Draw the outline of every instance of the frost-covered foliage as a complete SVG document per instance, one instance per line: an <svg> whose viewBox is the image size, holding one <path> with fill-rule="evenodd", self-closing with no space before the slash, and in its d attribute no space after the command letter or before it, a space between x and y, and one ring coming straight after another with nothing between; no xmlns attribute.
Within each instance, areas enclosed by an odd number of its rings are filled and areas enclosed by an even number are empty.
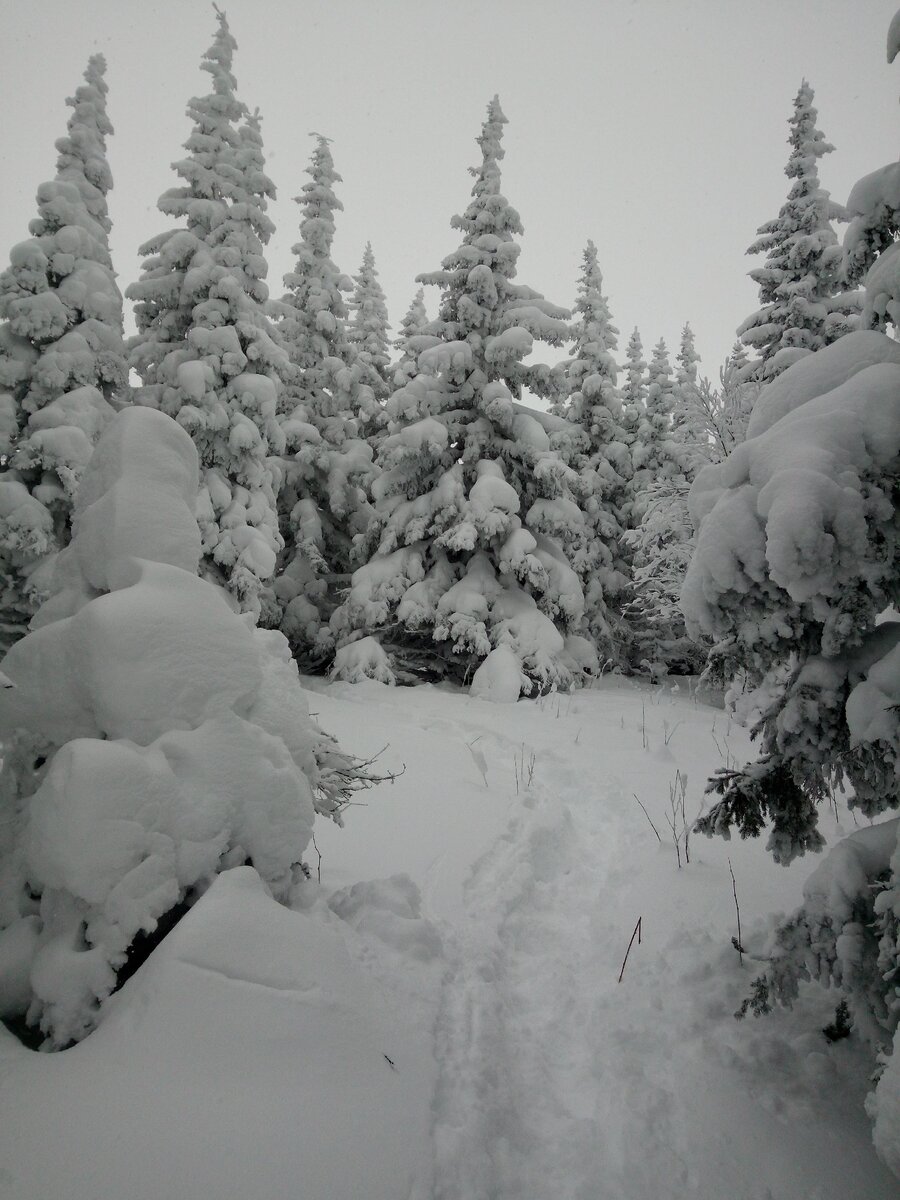
<svg viewBox="0 0 900 1200"><path fill-rule="evenodd" d="M770 381L799 358L826 345L848 332L854 323L855 298L841 294L841 252L831 222L846 215L819 184L818 159L835 149L817 128L813 89L804 79L794 102L794 112L789 121L791 153L784 172L792 182L788 197L777 218L760 227L758 240L748 249L748 254L766 253L765 265L750 272L750 276L759 286L760 309L743 323L737 332L744 344L754 349L753 376L760 381Z"/></svg>
<svg viewBox="0 0 900 1200"><path fill-rule="evenodd" d="M371 243L367 242L359 272L354 277L354 289L348 307L352 315L348 328L348 339L356 350L361 382L369 387L378 401L383 402L390 392L389 373L390 353L387 333L389 326L385 295L379 282Z"/></svg>
<svg viewBox="0 0 900 1200"><path fill-rule="evenodd" d="M101 54L90 58L82 84L67 102L72 109L67 135L56 142L58 157L55 179L38 187L38 215L29 226L30 238L12 248L9 267L0 275L0 621L0 647L7 647L21 635L48 588L55 553L69 541L73 496L100 431L127 394L127 369L123 339L122 301L110 260L107 195L113 183L106 156L106 137L113 132L106 111L105 62Z"/></svg>
<svg viewBox="0 0 900 1200"><path fill-rule="evenodd" d="M368 536L371 560L354 573L348 599L331 623L341 643L373 634L391 655L398 678L418 670L433 677L449 671L460 678L504 645L518 657L523 689L568 684L576 672L564 651L564 634L580 623L585 605L579 581L566 559L565 545L582 534L582 518L573 492L578 478L553 449L554 439L568 439L571 427L561 419L524 410L514 402L524 385L547 395L560 385L560 373L523 363L537 338L557 345L567 337L566 312L546 303L534 290L514 283L521 220L501 192L502 127L506 120L495 97L478 142L482 152L468 209L451 223L464 234L460 247L445 259L441 270L419 278L443 289L439 317L417 338L418 374L392 395L387 404L389 427L378 454L383 472L373 485L375 514Z"/></svg>
<svg viewBox="0 0 900 1200"><path fill-rule="evenodd" d="M342 180L334 166L328 138L315 134L316 143L307 173L310 177L295 200L301 207L300 240L293 248L297 264L284 280L289 290L279 304L279 330L293 367L281 404L281 424L285 439L284 482L279 505L285 548L274 590L280 612L280 624L299 660L309 667L321 664L334 648L327 620L336 603L336 588L352 569L354 545L370 523L367 487L373 473L373 452L366 439L367 430L375 428L382 410L370 386L362 380L367 368L359 362L347 328L348 309L343 294L353 288L350 280L340 272L331 257L335 226L334 214L343 207L333 188Z"/></svg>
<svg viewBox="0 0 900 1200"><path fill-rule="evenodd" d="M223 14L218 12L218 29L200 67L212 77L213 91L189 102L188 113L195 125L185 145L188 155L172 167L185 183L164 192L157 204L162 214L185 219L185 225L159 235L140 248L146 258L141 279L126 290L134 301L138 332L131 345L131 359L144 384L136 399L173 417L191 434L200 455L201 473L197 513L203 540L204 573L227 587L243 610L258 613L281 546L275 503L277 473L269 459L283 450L283 436L275 413L287 358L275 339L265 311L268 295L263 248L274 228L265 210L275 188L265 173L259 121L235 95L236 82L231 70L235 43Z"/></svg>
<svg viewBox="0 0 900 1200"><path fill-rule="evenodd" d="M767 808L776 823L770 847L783 862L820 843L814 802L845 780L855 789L850 801L870 816L897 802L897 719L875 683L865 683L900 625L889 621L876 626L880 614L899 601L896 493L900 448L900 418L896 402L900 381L900 345L875 331L859 331L800 361L762 391L751 418L747 438L722 464L701 471L691 495L691 513L698 530L697 550L686 581L682 604L692 625L718 640L724 661L746 669L753 685L764 686L789 667L759 728L764 752L744 788L741 775L723 783L723 798L705 821L709 828L762 826ZM875 706L865 720L855 714L863 696Z"/></svg>
<svg viewBox="0 0 900 1200"><path fill-rule="evenodd" d="M739 341L719 371L719 383L716 388L706 377L700 380L693 397L696 410L696 418L703 433L707 462L721 462L745 439L750 417L761 386L751 379L744 378L748 359L745 348Z"/></svg>
<svg viewBox="0 0 900 1200"><path fill-rule="evenodd" d="M740 354L736 362L731 357L720 370L720 386L715 389L707 378L678 382L676 403L679 420L673 422L673 448L681 470L676 475L662 473L643 494L645 507L638 529L627 533L625 539L634 554L632 587L637 597L629 612L637 645L636 662L664 663L670 671L697 673L703 669L710 646L708 639L688 635L680 603L686 573L696 545L688 502L690 487L698 471L706 464L720 462L744 439L749 418L760 384L740 380Z"/></svg>
<svg viewBox="0 0 900 1200"><path fill-rule="evenodd" d="M900 818L859 829L838 843L804 884L802 907L777 927L765 952L767 966L754 982L752 994L741 1008L759 1015L771 1010L773 1002L791 1007L798 998L800 981L814 980L846 994L853 1026L878 1052L879 1066L875 1073L876 1086L865 1104L874 1122L873 1138L880 1155L896 1174L900 1175L900 1058L896 1046L900 1010Z"/></svg>
<svg viewBox="0 0 900 1200"><path fill-rule="evenodd" d="M311 834L316 808L332 816L340 805L335 794L314 796L328 780L316 760L334 762L341 752L313 724L285 638L237 615L223 590L196 576L203 545L194 512L199 480L196 448L183 428L159 412L136 406L119 413L103 433L77 496L72 543L59 555L50 598L35 617L34 627L2 660L11 687L0 693L0 733L6 746L0 790L3 813L0 870L0 1006L6 1017L28 1016L58 1048L89 1033L133 947L196 899L221 869L250 861L278 898L287 897Z"/></svg>
<svg viewBox="0 0 900 1200"><path fill-rule="evenodd" d="M622 542L630 502L631 456L626 441L615 359L618 331L612 323L594 243L589 241L585 250L572 331L573 345L565 365L568 400L557 408L582 436L569 458L579 473L579 500L584 516L584 538L570 548L569 558L578 573L585 595L585 626L605 660L620 661L624 655L625 632L620 621L630 573Z"/></svg>
<svg viewBox="0 0 900 1200"><path fill-rule="evenodd" d="M716 639L724 671L743 670L764 701L754 736L761 740L761 758L739 770L722 771L709 785L719 797L697 826L705 833L754 835L771 823L769 849L780 863L822 846L816 804L841 785L850 785L849 804L870 818L900 803L900 622L884 615L900 603L897 496L900 480L900 345L880 333L860 330L799 361L762 390L750 421L747 438L723 463L701 472L689 499L699 538L681 599L690 625ZM845 928L835 943L838 957L851 950L896 1026L897 932L900 898L895 864L876 884L884 890L874 903L881 925L863 933L873 896L866 879L856 897L851 931ZM797 955L818 944L809 932L818 918L809 904L787 929ZM870 994L860 995L860 975L840 975L859 1006L872 1005ZM824 950L816 972L826 979L838 969Z"/></svg>
<svg viewBox="0 0 900 1200"><path fill-rule="evenodd" d="M626 613L632 630L632 657L634 664L653 673L660 665L673 674L697 674L703 669L709 647L703 640L687 634L680 606L681 591L694 548L693 529L688 508L689 478L681 474L652 483L644 494L646 506L639 526L624 536L633 553L631 590L634 596Z"/></svg>

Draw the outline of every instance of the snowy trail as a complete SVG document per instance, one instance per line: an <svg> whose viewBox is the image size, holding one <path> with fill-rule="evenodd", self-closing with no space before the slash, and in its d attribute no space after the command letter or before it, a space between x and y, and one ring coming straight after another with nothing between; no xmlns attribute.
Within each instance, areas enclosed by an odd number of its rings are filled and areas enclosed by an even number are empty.
<svg viewBox="0 0 900 1200"><path fill-rule="evenodd" d="M443 1068L435 1108L438 1197L559 1197L563 1200L605 1200L638 1195L629 1127L643 1135L651 1125L668 1148L666 1171L671 1174L671 1136L665 1127L672 1096L657 1072L649 1106L641 1080L623 1089L621 1065L608 1045L619 1000L616 981L627 936L613 897L621 881L611 812L621 800L614 785L586 794L582 804L564 805L539 786L530 793L502 841L478 863L465 889L468 920L460 933L457 968L447 986L438 1026L437 1057ZM577 772L557 755L553 774L569 795L578 788ZM653 1195L656 1181L648 1177L646 1195Z"/></svg>
<svg viewBox="0 0 900 1200"><path fill-rule="evenodd" d="M773 913L794 907L810 863L787 871L772 864L760 842L692 841L690 865L679 870L665 820L675 770L688 774L688 817L697 813L705 777L723 758L747 755L746 735L689 694L609 678L581 694L496 706L449 689L309 684L322 725L360 755L385 750L379 764L401 775L348 814L346 830L321 826L322 884L300 887L294 912L272 901L250 867L225 874L114 999L99 1030L70 1052L36 1056L0 1030L0 1195L11 1200L182 1200L186 1178L198 1197L325 1200L361 1195L382 1200L897 1200L897 1180L876 1158L863 1105L871 1060L858 1039L827 1045L820 1030L833 1017L835 996L810 987L793 1012L737 1023L733 1018L755 970L736 961L729 857L738 881L747 943L758 947ZM617 983L628 940L640 915L644 934ZM658 842L634 795L663 834Z"/></svg>
<svg viewBox="0 0 900 1200"><path fill-rule="evenodd" d="M825 996L815 1014L777 1014L763 1022L738 1024L732 1016L752 976L740 972L730 945L733 916L728 856L741 882L747 923L794 904L803 875L771 866L760 843L696 843L690 866L679 872L671 842L659 844L633 797L639 793L665 838L669 783L676 769L689 773L692 808L725 740L736 757L746 752L746 735L715 712L681 695L611 684L597 691L511 707L474 704L461 695L424 689L382 695L386 720L404 728L403 758L416 770L416 738L427 738L437 822L450 809L457 821L441 827L440 849L418 862L399 834L391 869L409 864L443 936L444 976L434 1004L433 1200L720 1200L845 1200L848 1195L884 1200L896 1195L896 1182L874 1158L862 1106L865 1084L857 1061L827 1051L816 1023L834 1007ZM643 917L644 944L632 948L622 984L616 982L637 916ZM484 784L467 748L477 736L487 770ZM515 786L522 764L536 759L532 787ZM447 883L456 873L458 894Z"/></svg>

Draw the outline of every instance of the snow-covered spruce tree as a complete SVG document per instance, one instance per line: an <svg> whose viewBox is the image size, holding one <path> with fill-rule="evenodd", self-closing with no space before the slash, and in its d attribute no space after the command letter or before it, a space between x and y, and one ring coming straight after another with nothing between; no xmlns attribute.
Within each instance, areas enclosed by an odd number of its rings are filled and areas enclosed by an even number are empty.
<svg viewBox="0 0 900 1200"><path fill-rule="evenodd" d="M416 340L425 335L429 323L424 298L424 289L419 287L401 323L399 336L393 341L393 346L399 353L399 358L391 370L391 389L403 387L418 373L417 360L420 349L425 348Z"/></svg>
<svg viewBox="0 0 900 1200"><path fill-rule="evenodd" d="M623 425L630 444L634 443L644 411L646 401L648 365L643 357L643 346L639 330L636 326L629 339L626 352L625 378L621 388L621 397L623 412Z"/></svg>
<svg viewBox="0 0 900 1200"><path fill-rule="evenodd" d="M333 645L328 622L337 601L337 591L353 566L354 545L371 520L367 488L373 474L373 452L366 439L382 419L382 408L364 377L369 367L359 359L348 329L348 309L343 294L353 288L349 278L340 272L331 257L335 228L334 213L343 209L333 187L342 180L335 168L328 139L317 134L308 173L310 180L295 199L302 209L300 240L293 248L297 264L283 279L289 290L279 303L279 334L291 358L292 374L281 401L281 423L285 438L284 482L279 505L285 547L274 590L281 611L280 626L306 668L315 668L330 656Z"/></svg>
<svg viewBox="0 0 900 1200"><path fill-rule="evenodd" d="M589 240L583 256L583 270L574 307L573 345L565 365L568 400L555 408L583 435L581 447L569 459L579 472L579 501L585 518L584 537L569 548L569 558L578 573L585 596L585 627L605 661L621 662L625 656L625 631L621 620L630 570L622 545L632 471L631 456L626 443L614 355L618 331L612 323L594 243Z"/></svg>
<svg viewBox="0 0 900 1200"><path fill-rule="evenodd" d="M817 160L834 149L817 128L813 89L804 79L794 102L794 112L789 121L791 153L784 173L793 181L786 201L776 218L760 227L758 240L748 249L749 254L766 253L765 265L748 273L759 286L760 309L742 324L737 332L744 344L755 350L754 378L761 382L773 379L793 362L844 335L853 326L854 297L842 294L841 253L831 222L846 216L843 209L830 200L828 192L820 187Z"/></svg>
<svg viewBox="0 0 900 1200"><path fill-rule="evenodd" d="M649 490L653 484L663 478L669 478L681 473L672 438L672 418L675 402L675 386L665 341L661 338L653 352L648 369L643 411L632 448L633 477L632 526L637 528L649 501Z"/></svg>
<svg viewBox="0 0 900 1200"><path fill-rule="evenodd" d="M127 368L123 337L122 299L111 264L108 239L110 228L106 196L113 184L106 156L106 137L113 131L106 112L105 59L91 56L81 85L67 102L72 109L67 135L56 142L58 157L55 178L37 189L38 217L30 223L30 238L11 249L9 266L0 276L0 601L0 649L20 638L47 589L56 552L68 542L73 494L102 427L127 395Z"/></svg>
<svg viewBox="0 0 900 1200"><path fill-rule="evenodd" d="M634 471L631 527L623 538L632 555L631 600L626 611L631 629L632 664L649 670L655 675L661 667L676 673L696 673L705 661L706 648L687 635L679 602L681 589L693 547L693 532L687 502L693 471L701 446L699 422L693 409L695 398L695 357L683 356L680 380L673 380L665 344L661 339L650 362L645 410L632 451ZM676 429L673 417L678 408L682 419Z"/></svg>
<svg viewBox="0 0 900 1200"><path fill-rule="evenodd" d="M387 333L389 326L385 295L379 281L371 244L367 242L359 272L354 277L354 290L348 306L352 315L348 328L348 339L355 348L360 369L360 380L370 388L378 401L383 402L391 390L389 379L390 352Z"/></svg>
<svg viewBox="0 0 900 1200"><path fill-rule="evenodd" d="M439 316L430 326L431 343L418 354L419 373L388 400L389 430L378 455L384 473L374 483L375 512L369 538L373 556L354 574L349 596L331 622L342 644L337 655L335 673L349 679L368 672L391 678L390 661L406 677L417 670L433 678L447 672L462 680L485 659L472 681L476 690L511 699L538 686L567 685L578 672L564 648L564 634L580 624L584 603L578 579L566 560L565 546L582 536L583 522L573 494L578 478L553 449L554 440L572 436L568 422L526 410L514 402L525 385L545 394L559 382L559 372L523 364L536 338L558 345L567 337L566 314L514 280L522 222L501 191L502 130L506 119L495 96L478 140L482 152L468 209L451 222L464 235L460 247L446 258L441 269L418 279L442 288ZM583 638L570 645L589 658Z"/></svg>
<svg viewBox="0 0 900 1200"><path fill-rule="evenodd" d="M748 437L724 462L701 473L690 496L698 534L697 548L683 591L683 607L690 624L716 638L725 669L744 671L757 690L762 715L752 733L761 743L760 758L737 771L720 771L709 786L719 798L698 825L706 833L757 835L770 822L769 850L783 864L824 844L817 827L817 803L846 785L849 804L871 819L900 804L900 538L897 498L900 485L900 344L880 332L864 329L802 359L762 390L749 422ZM755 1004L764 1008L770 996L791 1002L798 979L812 977L843 987L860 1030L895 1049L868 1104L880 1153L900 1175L900 1047L896 1031L900 1022L900 819L865 828L837 846L806 885L804 906L776 934L771 964L756 985ZM868 270L865 311L900 317L900 271L880 271L881 258L896 259L892 242ZM883 201L872 187L873 214ZM900 44L900 14L891 28Z"/></svg>
<svg viewBox="0 0 900 1200"><path fill-rule="evenodd" d="M683 326L679 351L676 360L672 432L674 441L679 450L685 474L691 479L698 466L709 461L709 448L699 406L698 395L700 382L698 368L701 356L696 352L694 334L688 323Z"/></svg>
<svg viewBox="0 0 900 1200"><path fill-rule="evenodd" d="M4 813L0 855L0 1014L41 1028L50 1047L62 1047L90 1032L129 957L147 950L223 869L250 861L277 897L285 900L297 881L316 811L338 819L345 781L318 764L325 735L313 723L287 643L279 632L255 629L231 607L222 590L197 576L202 540L194 514L199 478L197 451L186 431L158 411L133 405L109 422L77 492L72 543L60 554L50 597L35 617L33 629L4 657L3 670L12 685L0 694L0 733L6 749L0 783ZM354 766L331 740L332 756L353 774Z"/></svg>
<svg viewBox="0 0 900 1200"><path fill-rule="evenodd" d="M185 219L185 225L160 234L140 248L146 257L141 278L125 292L134 301L138 332L131 344L131 360L144 385L135 399L173 416L191 435L200 454L201 478L197 512L203 539L204 572L230 590L242 610L258 613L281 546L275 503L276 471L269 459L284 448L276 411L280 384L288 365L267 318L266 262L262 251L274 228L265 211L275 189L265 173L259 122L237 98L232 62L236 44L223 13L218 11L218 29L200 67L212 76L213 91L190 101L187 111L195 125L185 145L189 155L172 166L185 184L165 191L157 205L163 214Z"/></svg>

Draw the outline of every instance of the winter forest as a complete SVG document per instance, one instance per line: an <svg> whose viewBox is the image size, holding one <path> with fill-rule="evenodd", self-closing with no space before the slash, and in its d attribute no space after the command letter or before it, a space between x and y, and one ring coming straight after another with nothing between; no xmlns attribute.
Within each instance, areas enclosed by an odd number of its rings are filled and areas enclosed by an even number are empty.
<svg viewBox="0 0 900 1200"><path fill-rule="evenodd" d="M275 231L276 176L234 12L203 4L209 30L194 79L167 73L159 85L187 98L186 138L156 199L110 170L117 106L104 51L60 62L55 168L28 183L34 215L0 256L0 1192L12 1200L182 1200L183 1196L387 1200L830 1200L894 1198L900 1175L900 368L900 167L889 144L845 197L833 198L821 179L832 154L799 45L796 92L784 96L782 204L745 231L754 294L724 361L704 365L689 313L676 313L677 341L642 326L620 329L603 270L610 228L571 248L579 268L572 295L547 298L518 269L528 236L507 179L508 125L503 94L462 92L452 124L472 124L442 242L409 283L406 311L388 314L375 212L358 262L335 261L344 211L341 142L298 123L308 160L301 177L276 181L296 199L293 229ZM116 259L111 213L115 197L147 227L133 278ZM878 52L900 95L900 11L879 35ZM292 247L283 279L269 271L275 233ZM376 86L357 116L378 135Z"/></svg>

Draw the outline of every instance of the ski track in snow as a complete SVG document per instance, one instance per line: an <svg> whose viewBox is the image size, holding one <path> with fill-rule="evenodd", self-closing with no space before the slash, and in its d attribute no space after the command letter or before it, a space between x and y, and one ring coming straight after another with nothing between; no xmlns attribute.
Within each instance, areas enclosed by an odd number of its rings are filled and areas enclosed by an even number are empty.
<svg viewBox="0 0 900 1200"><path fill-rule="evenodd" d="M465 889L468 922L460 932L454 973L447 983L437 1027L437 1057L442 1069L435 1102L436 1197L512 1198L553 1196L563 1200L595 1200L660 1195L651 1163L641 1193L635 1192L635 1147L624 1144L629 1124L652 1130L670 1148L672 1095L657 1071L650 1089L647 1080L632 1079L623 1093L623 1075L617 1063L617 975L628 934L608 905L618 877L607 813L621 805L621 790L612 783L586 794L578 809L561 804L540 784L531 789L506 835L477 864ZM577 772L559 754L548 756L561 791L570 795L579 791ZM681 1169L667 1154L667 1182Z"/></svg>

